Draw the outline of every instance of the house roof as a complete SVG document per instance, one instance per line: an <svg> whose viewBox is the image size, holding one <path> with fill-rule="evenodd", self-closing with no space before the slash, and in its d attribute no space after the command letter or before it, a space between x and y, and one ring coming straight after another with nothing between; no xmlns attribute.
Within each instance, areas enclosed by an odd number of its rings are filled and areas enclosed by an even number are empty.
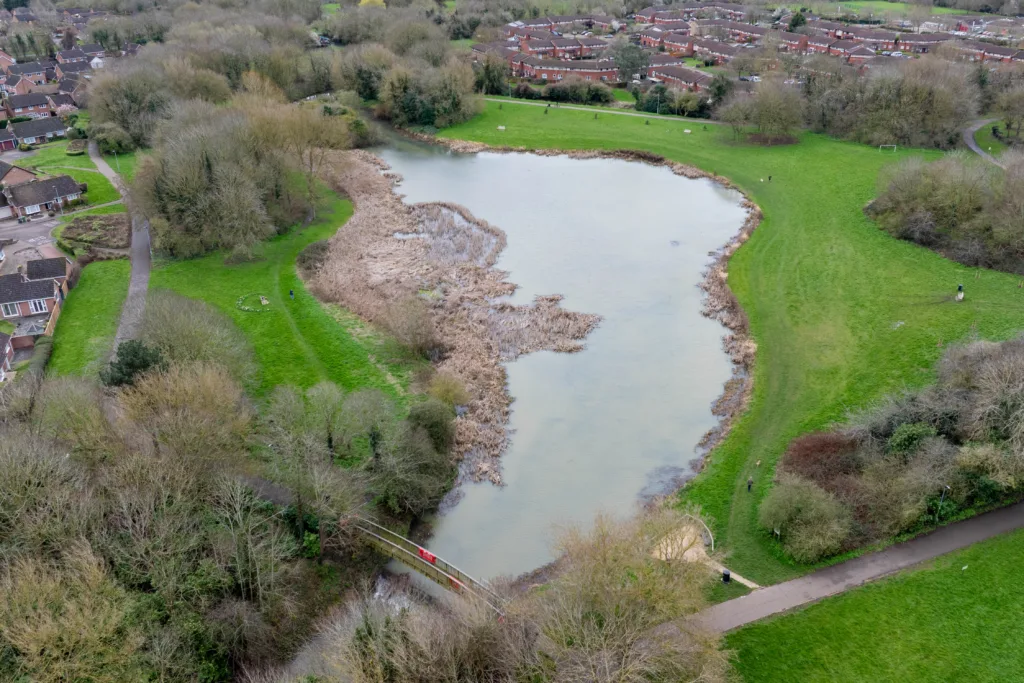
<svg viewBox="0 0 1024 683"><path fill-rule="evenodd" d="M719 41L709 40L693 40L694 49L700 48L711 52L717 54L728 56L735 56L740 50L740 49Z"/></svg>
<svg viewBox="0 0 1024 683"><path fill-rule="evenodd" d="M30 181L9 187L6 191L9 195L12 205L20 207L42 204L64 197L82 192L82 186L70 176L62 175L50 179Z"/></svg>
<svg viewBox="0 0 1024 683"><path fill-rule="evenodd" d="M68 260L66 257L39 259L26 262L26 274L29 280L51 279L65 277L67 273L67 269Z"/></svg>
<svg viewBox="0 0 1024 683"><path fill-rule="evenodd" d="M698 85L710 81L712 77L705 73L696 70L681 66L668 65L659 67L651 72L655 75L660 75L686 83Z"/></svg>
<svg viewBox="0 0 1024 683"><path fill-rule="evenodd" d="M899 35L899 43L932 43L945 41L954 39L953 35L941 33L925 33L919 34L903 33Z"/></svg>
<svg viewBox="0 0 1024 683"><path fill-rule="evenodd" d="M13 109L17 108L44 105L48 104L46 94L40 93L31 93L19 95L10 95L8 98L8 106Z"/></svg>
<svg viewBox="0 0 1024 683"><path fill-rule="evenodd" d="M62 74L77 73L87 72L92 70L91 66L88 62L82 61L84 62L75 62L58 64L57 66Z"/></svg>
<svg viewBox="0 0 1024 683"><path fill-rule="evenodd" d="M0 142L10 141L15 139L15 135L9 129L5 128L0 130Z"/></svg>
<svg viewBox="0 0 1024 683"><path fill-rule="evenodd" d="M50 66L39 61L20 64L14 64L6 66L8 73L20 75L42 73Z"/></svg>
<svg viewBox="0 0 1024 683"><path fill-rule="evenodd" d="M91 44L83 44L80 49L88 55L101 54L105 52L103 48L98 44L95 43Z"/></svg>
<svg viewBox="0 0 1024 683"><path fill-rule="evenodd" d="M831 49L847 51L852 50L860 45L858 42L849 40L837 40L830 45Z"/></svg>
<svg viewBox="0 0 1024 683"><path fill-rule="evenodd" d="M0 353L6 353L9 344L11 339L11 336L5 333L0 332Z"/></svg>
<svg viewBox="0 0 1024 683"><path fill-rule="evenodd" d="M2 179L13 169L17 168L22 171L36 175L34 171L22 168L6 162L0 161L0 182L2 182Z"/></svg>
<svg viewBox="0 0 1024 683"><path fill-rule="evenodd" d="M11 75L4 80L4 84L7 89L13 89L19 84L21 80L21 76L17 75Z"/></svg>
<svg viewBox="0 0 1024 683"><path fill-rule="evenodd" d="M63 93L57 93L46 96L51 105L55 108L65 105L76 106L74 100L69 94Z"/></svg>
<svg viewBox="0 0 1024 683"><path fill-rule="evenodd" d="M58 56L63 59L86 59L88 56L81 48L73 48L72 49L64 50L58 53Z"/></svg>
<svg viewBox="0 0 1024 683"><path fill-rule="evenodd" d="M39 280L31 281L25 280L21 273L0 276L0 303L12 303L37 299L44 299L53 297L55 292L55 284L53 280Z"/></svg>
<svg viewBox="0 0 1024 683"><path fill-rule="evenodd" d="M51 133L62 132L65 128L64 124L59 117L45 117L23 122L13 123L8 126L12 128L15 135L19 140L25 137L35 137Z"/></svg>
<svg viewBox="0 0 1024 683"><path fill-rule="evenodd" d="M69 74L58 81L58 93L70 94L75 92L84 85L82 81L78 79L76 74Z"/></svg>

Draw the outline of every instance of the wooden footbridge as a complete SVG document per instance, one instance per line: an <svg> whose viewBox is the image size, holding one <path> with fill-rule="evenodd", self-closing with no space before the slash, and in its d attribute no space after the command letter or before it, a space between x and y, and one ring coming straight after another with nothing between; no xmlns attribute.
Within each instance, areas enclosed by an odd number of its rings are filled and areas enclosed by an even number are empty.
<svg viewBox="0 0 1024 683"><path fill-rule="evenodd" d="M357 518L355 525L366 540L384 554L397 560L413 570L456 594L481 601L486 604L500 616L504 614L505 601L484 582L473 577L421 546L392 531L373 522L362 518Z"/></svg>

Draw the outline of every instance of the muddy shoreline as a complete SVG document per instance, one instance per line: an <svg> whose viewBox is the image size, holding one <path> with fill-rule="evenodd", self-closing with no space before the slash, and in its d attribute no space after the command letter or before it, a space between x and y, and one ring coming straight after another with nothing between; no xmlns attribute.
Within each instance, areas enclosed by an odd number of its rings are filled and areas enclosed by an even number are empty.
<svg viewBox="0 0 1024 683"><path fill-rule="evenodd" d="M559 295L537 297L531 306L515 306L498 300L516 290L516 285L507 281L508 274L493 267L505 243L504 231L481 220L460 206L444 203L405 205L396 190L402 179L371 153L359 150L336 154L327 175L329 183L353 199L356 213L330 241L330 255L324 267L310 279L312 288L322 299L338 302L370 321L386 325L391 304L413 295L429 300L438 331L450 351L436 367L462 379L473 398L457 422L456 454L462 462L460 479L485 480L501 485L500 457L507 445L509 413L512 397L508 395L504 363L528 352L545 349L569 352L583 350L582 341L599 322L599 316L562 310ZM727 330L722 344L731 361L732 375L711 408L719 423L701 438L697 448L701 470L710 451L724 439L749 403L756 346L750 337L748 319L727 284L727 262L761 222L761 210L746 198L741 205L749 212L738 234L714 253L699 285L704 293L701 315L719 321ZM537 150L412 135L418 139L462 153L489 152L566 156L577 159L613 158L669 168L674 174L693 179L708 178L730 189L737 189L728 179L651 153L628 150L594 151ZM425 217L440 209L460 218L459 226L448 225L442 240L481 242L479 249L463 249L456 258L446 258L442 247L423 239ZM486 244L468 233L487 234L492 240Z"/></svg>

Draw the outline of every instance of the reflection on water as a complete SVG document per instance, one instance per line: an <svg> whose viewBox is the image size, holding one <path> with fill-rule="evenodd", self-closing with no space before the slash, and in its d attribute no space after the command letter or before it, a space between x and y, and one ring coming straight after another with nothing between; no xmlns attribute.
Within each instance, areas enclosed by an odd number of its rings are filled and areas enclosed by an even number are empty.
<svg viewBox="0 0 1024 683"><path fill-rule="evenodd" d="M616 160L585 160L517 154L454 155L442 149L405 143L376 151L405 179L397 190L410 202L453 201L506 232L509 241L497 264L520 287L512 300L525 304L538 294L563 294L566 309L600 314L605 320L586 340L587 349L579 354L535 353L508 364L509 391L514 398L511 445L503 458L504 488L486 484L466 484L461 502L439 518L429 546L433 551L479 578L526 572L554 559L550 543L557 524L588 521L599 509L621 514L631 511L642 493L661 492L691 475L695 444L715 422L709 409L731 372L721 341L725 329L700 315L701 293L697 286L710 254L737 233L745 217L740 195L707 181L678 178L666 169Z"/></svg>

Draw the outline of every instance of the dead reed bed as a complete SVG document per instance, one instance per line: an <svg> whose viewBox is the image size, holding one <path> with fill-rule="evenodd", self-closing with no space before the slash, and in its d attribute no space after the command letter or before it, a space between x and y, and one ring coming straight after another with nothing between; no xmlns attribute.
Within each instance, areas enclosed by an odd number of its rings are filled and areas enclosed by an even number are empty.
<svg viewBox="0 0 1024 683"><path fill-rule="evenodd" d="M493 267L506 241L503 231L471 215L464 207L443 203L405 205L393 190L397 178L382 160L363 150L334 153L325 176L334 188L350 196L357 207L353 216L330 240L327 258L321 268L311 276L309 285L318 297L341 304L366 319L386 326L397 303L416 297L430 308L433 325L444 350L436 369L455 375L464 383L471 397L464 414L457 419L456 452L463 462L462 476L501 484L499 458L506 446L510 403L503 363L537 350L580 351L583 347L582 341L599 322L599 316L567 311L560 307L561 296L538 297L531 306L516 306L500 300L517 287L506 279L508 274Z"/></svg>

